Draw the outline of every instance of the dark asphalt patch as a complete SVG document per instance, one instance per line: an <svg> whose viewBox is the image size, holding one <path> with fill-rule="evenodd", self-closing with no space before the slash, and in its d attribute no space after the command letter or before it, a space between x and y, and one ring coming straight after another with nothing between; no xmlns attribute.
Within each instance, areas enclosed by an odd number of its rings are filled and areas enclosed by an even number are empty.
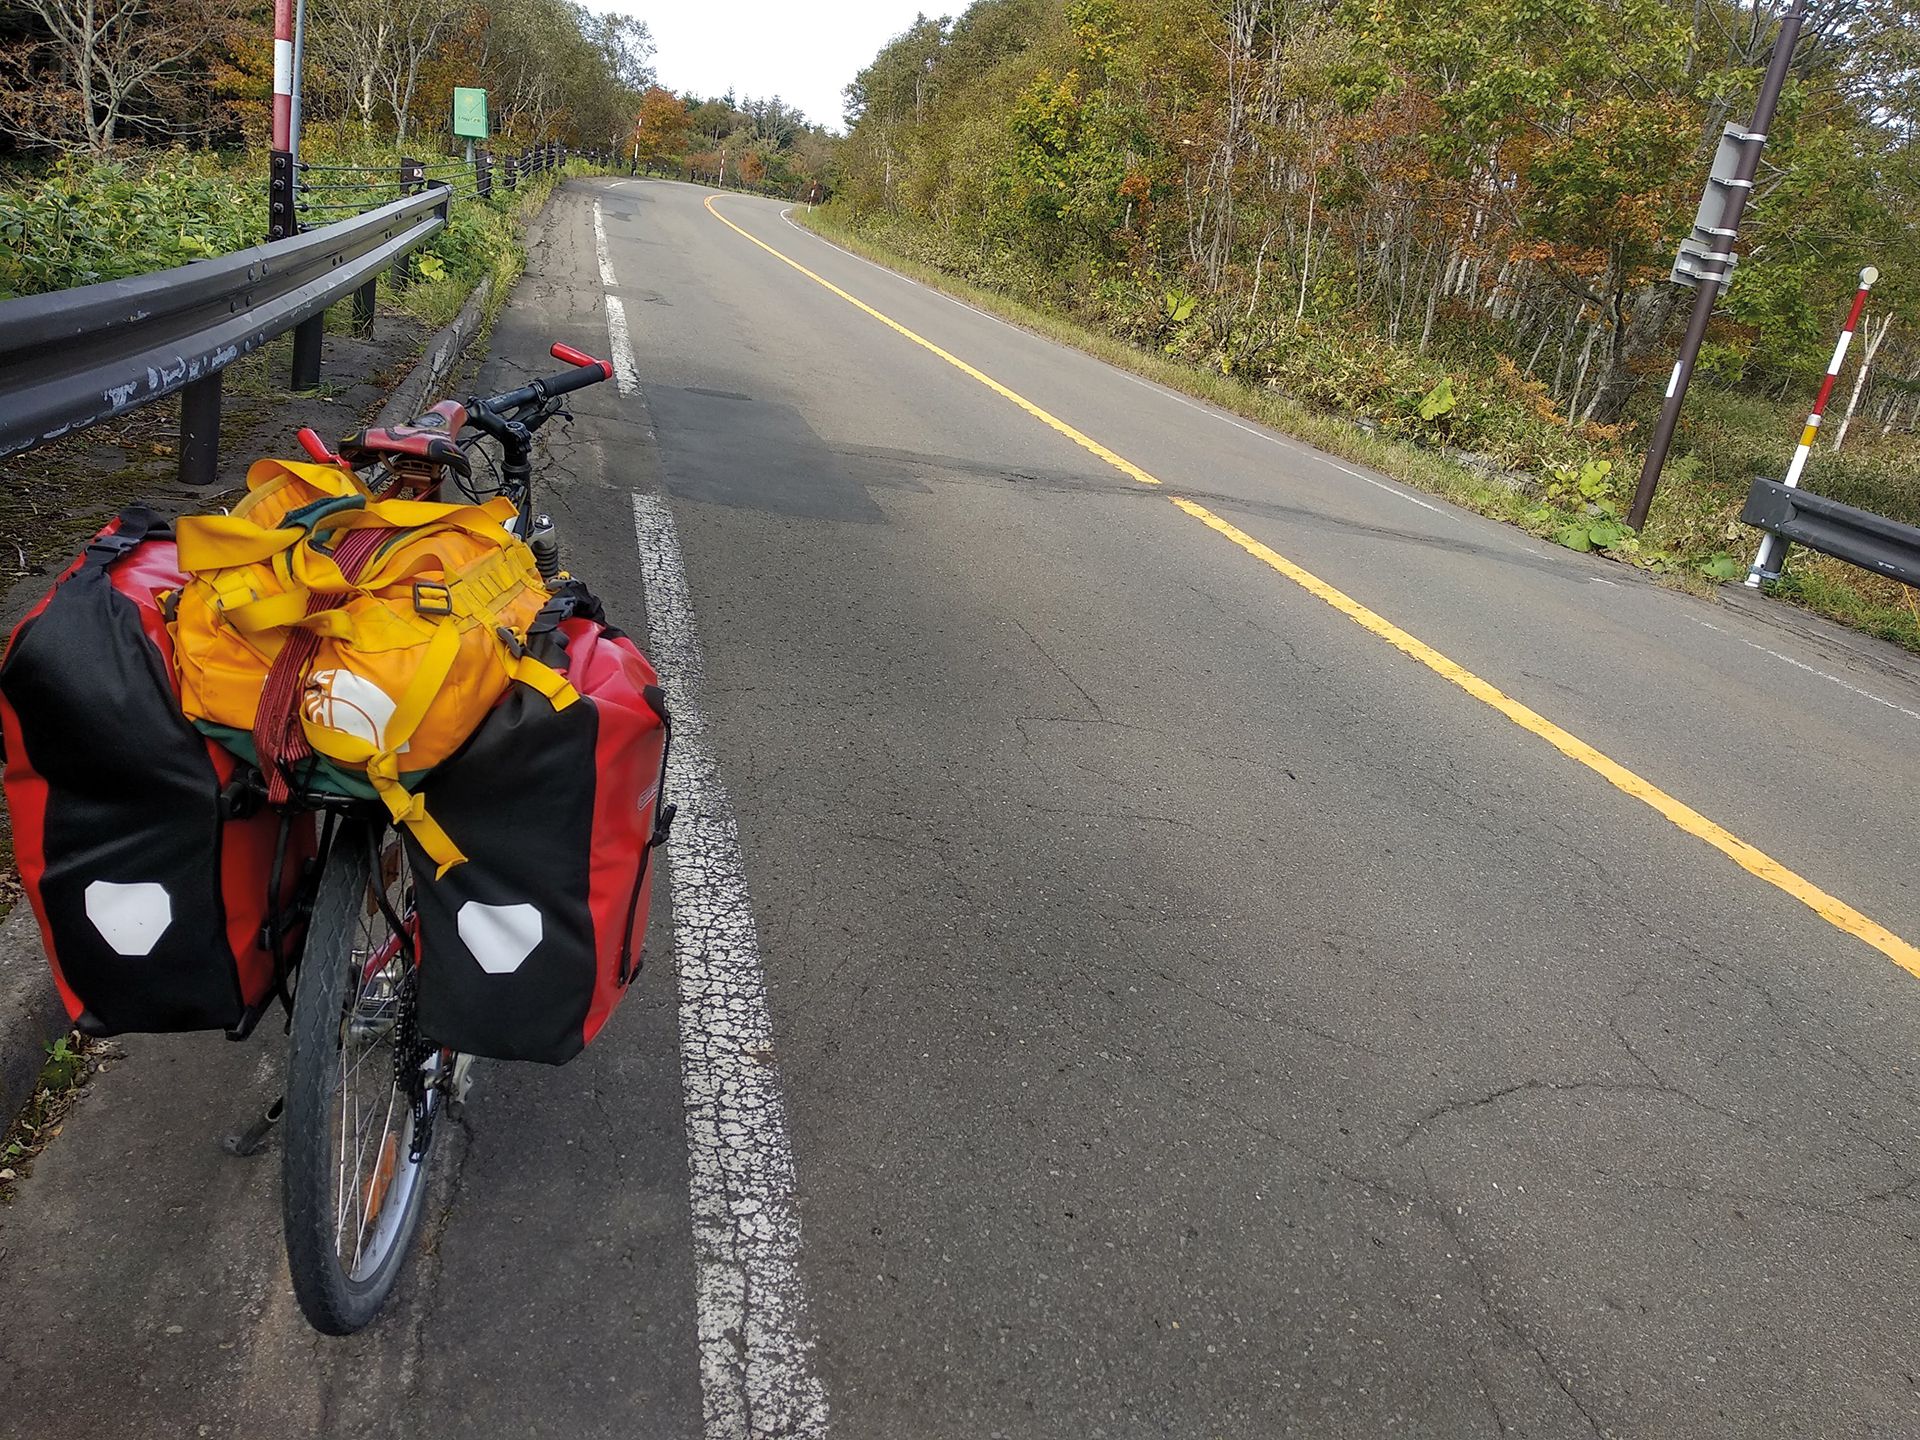
<svg viewBox="0 0 1920 1440"><path fill-rule="evenodd" d="M772 512L797 518L873 524L884 519L884 512L794 406L705 389L647 386L646 399L655 424L666 486L675 496L704 503Z"/></svg>

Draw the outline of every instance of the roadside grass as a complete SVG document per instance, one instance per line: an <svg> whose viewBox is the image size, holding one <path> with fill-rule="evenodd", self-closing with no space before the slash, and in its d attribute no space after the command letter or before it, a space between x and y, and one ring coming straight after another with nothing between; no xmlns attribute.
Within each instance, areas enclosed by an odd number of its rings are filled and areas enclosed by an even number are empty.
<svg viewBox="0 0 1920 1440"><path fill-rule="evenodd" d="M1792 405L1698 387L1676 440L1648 526L1636 537L1620 521L1636 475L1624 471L1629 452L1616 445L1618 458L1552 468L1546 475L1526 475L1382 432L1385 427L1304 403L1279 389L1144 348L1133 341L965 277L903 248L894 234L875 235L834 210L793 208L796 220L855 253L1053 341L1071 346L1137 376L1274 429L1325 451L1550 541L1635 566L1670 585L1699 594L1744 575L1759 534L1737 520L1753 475L1782 473L1805 412ZM1920 653L1920 614L1908 589L1816 553L1795 549L1785 577L1770 592L1805 609ZM1805 484L1853 504L1920 524L1920 464L1909 439L1891 443L1861 433L1843 460L1823 453L1810 464Z"/></svg>
<svg viewBox="0 0 1920 1440"><path fill-rule="evenodd" d="M0 921L4 921L15 904L23 899L18 878L12 842L10 815L4 803L0 801Z"/></svg>
<svg viewBox="0 0 1920 1440"><path fill-rule="evenodd" d="M265 156L257 153L225 154L180 149L152 153L140 161L63 161L33 174L0 170L0 300L162 270L246 248L262 240L267 225ZM503 296L525 268L520 233L559 183L569 177L601 173L598 168L574 160L562 169L527 178L510 191L497 176L492 197L456 199L446 228L403 262L412 284L380 286L380 303L436 328L450 322L480 279L491 277L494 296ZM360 163L382 178L361 190L329 191L336 203L370 206L393 197L388 174L398 172L399 154L391 148L309 140L312 163Z"/></svg>
<svg viewBox="0 0 1920 1440"><path fill-rule="evenodd" d="M1825 556L1797 552L1788 569L1770 593L1852 627L1920 654L1920 606L1912 589L1898 582L1856 572L1854 568Z"/></svg>
<svg viewBox="0 0 1920 1440"><path fill-rule="evenodd" d="M50 1045L31 1097L0 1138L0 1206L12 1203L18 1182L29 1175L35 1158L60 1134L64 1121L95 1074L107 1070L120 1053L111 1042L90 1041L77 1032L70 1032Z"/></svg>

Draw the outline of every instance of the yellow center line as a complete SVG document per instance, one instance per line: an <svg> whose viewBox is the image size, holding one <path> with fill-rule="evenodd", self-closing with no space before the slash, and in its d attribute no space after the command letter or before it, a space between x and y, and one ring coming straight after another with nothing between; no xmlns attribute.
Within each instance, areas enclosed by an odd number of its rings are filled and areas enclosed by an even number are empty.
<svg viewBox="0 0 1920 1440"><path fill-rule="evenodd" d="M976 368L892 319L751 234L722 215L714 206L715 197L709 196L705 206L717 219L768 253L906 338L947 362L1139 483L1158 486L1161 481Z"/></svg>
<svg viewBox="0 0 1920 1440"><path fill-rule="evenodd" d="M1864 942L1919 979L1920 949L1525 705L1377 613L1195 502L1169 495L1172 503L1303 589L1452 684L1666 818L1678 828L1718 850L1738 866L1802 904L1840 930ZM721 215L710 196L705 208L730 229L914 343L936 355L1138 482L1157 486L1163 482L1030 401L787 256Z"/></svg>

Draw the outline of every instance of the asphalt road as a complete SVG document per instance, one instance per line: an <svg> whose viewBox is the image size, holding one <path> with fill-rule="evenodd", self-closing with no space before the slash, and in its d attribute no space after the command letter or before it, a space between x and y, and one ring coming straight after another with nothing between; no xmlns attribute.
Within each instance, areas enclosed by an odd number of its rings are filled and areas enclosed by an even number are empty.
<svg viewBox="0 0 1920 1440"><path fill-rule="evenodd" d="M771 202L639 181L564 191L500 327L483 384L532 367L553 338L605 351L613 299L639 384L586 393L548 496L574 567L652 647L692 717L677 838L640 988L589 1054L561 1071L489 1066L446 1162L429 1245L388 1318L346 1343L311 1336L294 1310L278 1245L274 1159L227 1160L212 1142L273 1094L276 1038L129 1040L0 1221L0 1431L113 1435L1096 1437L1920 1435L1919 979L1899 962L1920 929L1908 840L1920 680L1909 661L1810 623L1676 595L1406 491L984 317L801 232Z"/></svg>

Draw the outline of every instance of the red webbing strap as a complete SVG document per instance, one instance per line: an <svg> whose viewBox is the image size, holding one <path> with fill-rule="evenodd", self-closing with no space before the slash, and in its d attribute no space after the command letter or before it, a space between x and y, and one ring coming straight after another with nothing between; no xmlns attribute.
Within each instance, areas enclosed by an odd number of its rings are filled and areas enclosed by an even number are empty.
<svg viewBox="0 0 1920 1440"><path fill-rule="evenodd" d="M304 689L307 670L320 645L320 637L304 629L291 632L266 675L256 716L254 739L260 769L266 782L269 804L285 804L291 797L287 768L313 754L299 722L298 703ZM354 580L390 532L384 529L373 528L347 531L332 555L344 578ZM309 598L308 615L334 607L341 597L316 594Z"/></svg>

